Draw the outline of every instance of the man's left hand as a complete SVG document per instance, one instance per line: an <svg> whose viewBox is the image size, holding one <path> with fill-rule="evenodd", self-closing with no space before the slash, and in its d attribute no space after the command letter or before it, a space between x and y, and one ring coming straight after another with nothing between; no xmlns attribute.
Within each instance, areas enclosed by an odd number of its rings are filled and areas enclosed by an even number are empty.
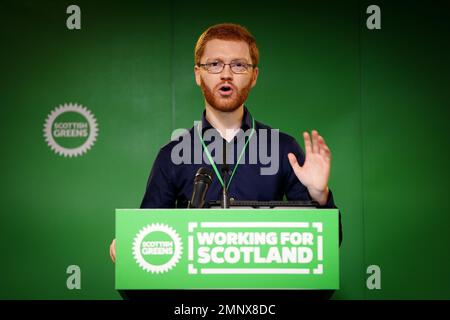
<svg viewBox="0 0 450 320"><path fill-rule="evenodd" d="M296 175L300 181L308 190L311 197L321 205L326 204L329 192L328 185L331 163L331 153L322 136L320 136L316 130L312 130L312 140L307 132L303 132L305 148L305 161L302 167L300 166L293 152L288 154L289 161Z"/></svg>

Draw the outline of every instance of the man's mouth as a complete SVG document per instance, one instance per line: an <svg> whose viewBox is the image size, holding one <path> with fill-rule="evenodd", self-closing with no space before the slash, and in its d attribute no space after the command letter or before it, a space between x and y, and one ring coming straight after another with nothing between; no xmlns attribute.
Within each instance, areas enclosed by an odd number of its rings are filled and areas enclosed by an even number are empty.
<svg viewBox="0 0 450 320"><path fill-rule="evenodd" d="M222 96L229 96L233 94L233 87L230 85L225 84L223 85L222 85L218 88L219 92Z"/></svg>

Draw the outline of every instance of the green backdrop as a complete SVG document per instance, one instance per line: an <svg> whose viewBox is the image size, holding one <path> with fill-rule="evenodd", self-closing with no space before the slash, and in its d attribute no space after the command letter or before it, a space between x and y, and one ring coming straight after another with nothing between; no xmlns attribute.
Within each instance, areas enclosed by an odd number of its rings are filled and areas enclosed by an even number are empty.
<svg viewBox="0 0 450 320"><path fill-rule="evenodd" d="M199 120L204 106L201 93L193 79L193 47L200 33L210 25L222 22L234 22L247 26L257 38L261 54L260 76L247 104L256 119L295 136L302 145L300 131L316 129L324 136L333 153L333 160L330 184L343 217L344 239L341 249L341 290L334 295L335 299L450 299L450 224L448 195L449 185L449 89L450 77L449 12L444 1L341 1L234 1L212 3L208 1L60 1L2 0L0 7L1 34L0 73L1 190L0 241L0 299L120 299L114 288L114 266L109 259L109 245L114 235L114 208L134 208L139 206L153 161L159 148L169 141L173 129L191 127L194 120ZM43 128L47 116L56 106L70 102L83 104L96 116L99 129L98 138L91 150L79 157L66 158L54 153L45 142ZM372 3L381 7L382 30L368 30L366 9ZM68 30L66 7L76 3L81 9L81 30ZM81 290L68 290L66 267L77 264L81 269ZM366 268L377 264L381 269L381 290L368 290Z"/></svg>

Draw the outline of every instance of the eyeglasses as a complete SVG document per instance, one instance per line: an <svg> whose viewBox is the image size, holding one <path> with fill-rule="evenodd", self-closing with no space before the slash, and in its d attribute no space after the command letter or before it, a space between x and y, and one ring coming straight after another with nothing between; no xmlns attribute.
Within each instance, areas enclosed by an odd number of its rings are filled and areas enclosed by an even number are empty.
<svg viewBox="0 0 450 320"><path fill-rule="evenodd" d="M209 62L202 64L198 64L199 67L203 67L204 68L210 73L216 74L222 72L225 66L229 65L232 72L236 74L240 74L245 73L247 72L249 68L255 67L255 65L249 64L243 61L232 61L228 64L223 62L223 61L218 60L216 61Z"/></svg>

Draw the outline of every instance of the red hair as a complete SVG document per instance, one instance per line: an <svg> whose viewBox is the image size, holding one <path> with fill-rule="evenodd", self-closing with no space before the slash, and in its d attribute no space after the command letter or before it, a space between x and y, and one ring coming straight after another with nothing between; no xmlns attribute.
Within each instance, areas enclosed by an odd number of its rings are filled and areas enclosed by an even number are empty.
<svg viewBox="0 0 450 320"><path fill-rule="evenodd" d="M257 46L256 41L252 34L244 27L240 25L236 24L228 23L222 23L210 27L205 31L202 34L199 38L196 44L194 53L195 59L195 64L198 65L203 54L208 41L215 39L237 41L242 41L246 42L249 46L250 52L250 56L252 60L252 64L256 66L259 62L259 51Z"/></svg>

